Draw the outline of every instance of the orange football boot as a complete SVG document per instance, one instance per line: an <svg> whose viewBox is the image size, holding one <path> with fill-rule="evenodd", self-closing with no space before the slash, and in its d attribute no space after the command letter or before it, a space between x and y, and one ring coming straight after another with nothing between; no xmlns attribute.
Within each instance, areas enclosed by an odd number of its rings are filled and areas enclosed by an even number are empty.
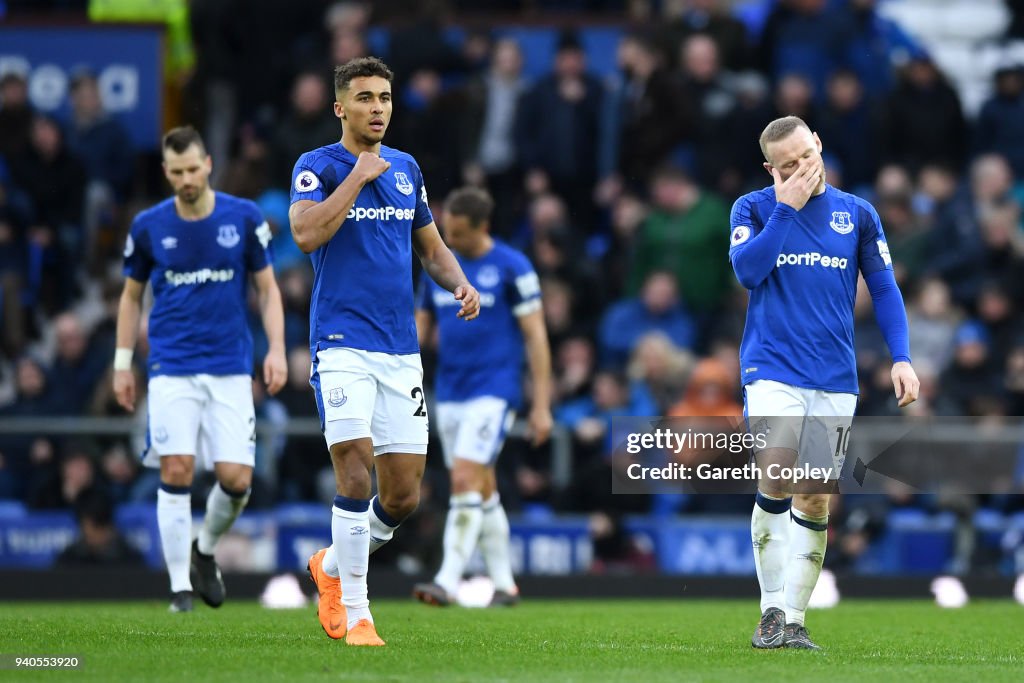
<svg viewBox="0 0 1024 683"><path fill-rule="evenodd" d="M319 598L317 613L319 621L325 632L331 639L341 639L346 635L347 623L347 616L345 607L341 603L341 594L340 578L328 575L323 569L323 561L327 548L323 548L313 555L307 565L307 570L311 579L318 590Z"/></svg>
<svg viewBox="0 0 1024 683"><path fill-rule="evenodd" d="M368 619L362 619L355 624L352 629L348 631L346 638L346 644L353 646L384 646L386 643L379 636L376 631L374 623Z"/></svg>

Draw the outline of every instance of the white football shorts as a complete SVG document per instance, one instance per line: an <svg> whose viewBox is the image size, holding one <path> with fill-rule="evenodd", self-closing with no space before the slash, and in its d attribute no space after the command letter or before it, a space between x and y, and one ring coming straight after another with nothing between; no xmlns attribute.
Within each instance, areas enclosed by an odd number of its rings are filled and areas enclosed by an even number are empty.
<svg viewBox="0 0 1024 683"><path fill-rule="evenodd" d="M328 447L336 443L362 438L371 438L375 455L394 452L426 455L428 440L428 417L422 384L423 372L419 354L399 355L340 347L333 347L319 351L312 365L310 382L313 387L323 431Z"/></svg>
<svg viewBox="0 0 1024 683"><path fill-rule="evenodd" d="M231 462L253 467L255 458L255 417L251 378L248 374L219 376L200 374L187 376L154 376L148 382L148 420L147 449L143 456L143 464L149 467L159 467L159 457L165 455L193 455L196 459L196 469L212 469L215 462Z"/></svg>
<svg viewBox="0 0 1024 683"><path fill-rule="evenodd" d="M435 405L446 466L451 469L455 457L488 466L493 466L503 446L505 438L515 419L515 412L509 408L506 400L492 396L483 396L460 402L441 402Z"/></svg>
<svg viewBox="0 0 1024 683"><path fill-rule="evenodd" d="M857 402L857 394L833 392L798 387L772 380L757 380L744 387L745 413L751 433L765 433L767 448L786 448L799 452L799 463L809 463L813 466L832 466L839 473L842 469L849 444L850 432Z"/></svg>

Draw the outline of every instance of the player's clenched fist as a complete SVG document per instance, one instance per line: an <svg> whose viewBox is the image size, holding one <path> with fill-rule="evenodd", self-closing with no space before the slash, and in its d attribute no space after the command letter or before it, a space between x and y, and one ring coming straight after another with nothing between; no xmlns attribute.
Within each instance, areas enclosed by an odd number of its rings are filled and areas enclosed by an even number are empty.
<svg viewBox="0 0 1024 683"><path fill-rule="evenodd" d="M454 298L462 303L461 308L457 315L467 321L475 318L479 315L480 307L479 293L472 285L467 284L457 286L454 292Z"/></svg>
<svg viewBox="0 0 1024 683"><path fill-rule="evenodd" d="M373 181L388 169L392 164L384 160L378 155L374 153L366 151L361 151L352 172L357 174L363 178L366 183Z"/></svg>
<svg viewBox="0 0 1024 683"><path fill-rule="evenodd" d="M783 182L780 172L777 168L772 167L771 172L773 177L777 201L788 205L798 211L803 208L810 197L821 181L822 167L820 162L803 160L799 165L795 173Z"/></svg>
<svg viewBox="0 0 1024 683"><path fill-rule="evenodd" d="M115 370L113 377L113 387L117 403L128 412L134 412L135 402L135 378L132 370Z"/></svg>

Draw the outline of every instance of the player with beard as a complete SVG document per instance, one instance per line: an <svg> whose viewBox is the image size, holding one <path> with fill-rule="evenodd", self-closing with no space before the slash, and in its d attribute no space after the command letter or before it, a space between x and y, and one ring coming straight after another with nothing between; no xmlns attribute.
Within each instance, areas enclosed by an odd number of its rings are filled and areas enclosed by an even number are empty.
<svg viewBox="0 0 1024 683"><path fill-rule="evenodd" d="M144 465L160 468L157 515L164 558L170 576L172 612L191 612L193 589L213 608L224 602L225 588L213 555L218 539L229 529L248 501L254 463L255 419L252 391L253 344L247 321L247 286L250 273L258 293L259 310L270 347L262 363L263 378L271 395L281 389L286 380L283 310L268 251L272 232L257 206L251 201L214 191L208 182L213 163L199 134L189 126L170 130L162 140L163 169L175 195L140 213L133 221L124 251L125 283L119 306L113 384L118 403L131 413L135 409L136 389L132 362L147 281L152 285L154 301L148 324L149 354L144 363L148 384L148 429ZM197 466L214 470L217 482L208 496L203 524L193 543L190 489Z"/></svg>

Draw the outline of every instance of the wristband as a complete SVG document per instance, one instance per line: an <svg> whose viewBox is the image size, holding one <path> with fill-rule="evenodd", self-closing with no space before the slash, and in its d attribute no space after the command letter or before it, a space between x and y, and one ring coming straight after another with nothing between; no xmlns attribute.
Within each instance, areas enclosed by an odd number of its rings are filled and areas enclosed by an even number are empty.
<svg viewBox="0 0 1024 683"><path fill-rule="evenodd" d="M133 350L128 348L116 348L113 364L113 368L115 371L130 370L132 366Z"/></svg>

